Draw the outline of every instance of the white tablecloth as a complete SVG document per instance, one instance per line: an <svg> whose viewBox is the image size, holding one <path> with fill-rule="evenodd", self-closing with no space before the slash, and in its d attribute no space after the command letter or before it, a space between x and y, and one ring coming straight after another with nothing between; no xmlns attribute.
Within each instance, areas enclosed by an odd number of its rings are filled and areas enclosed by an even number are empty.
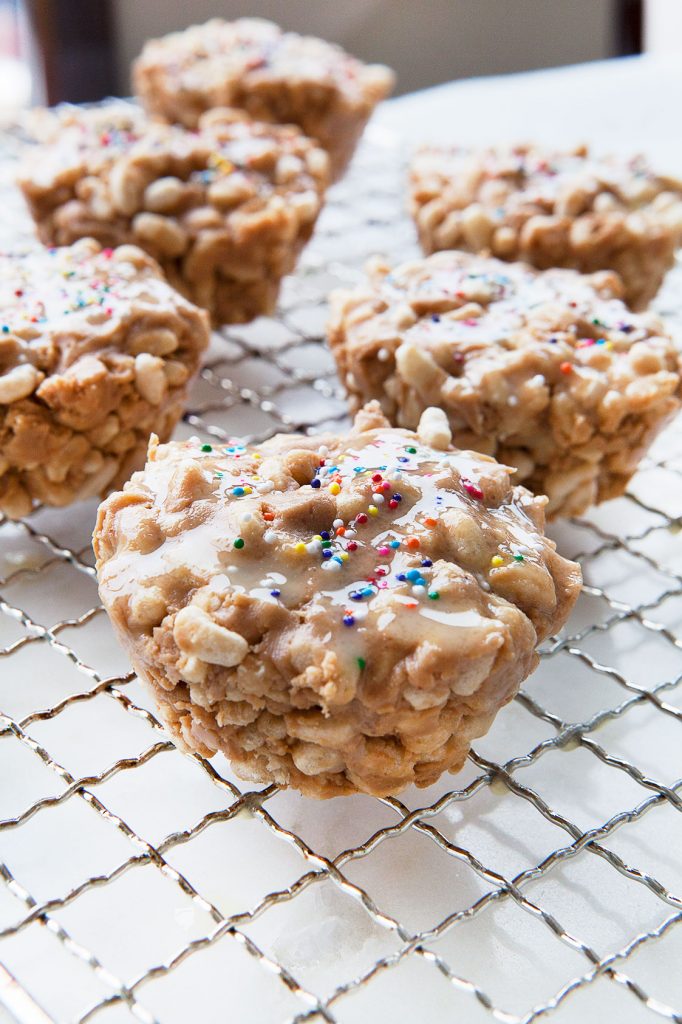
<svg viewBox="0 0 682 1024"><path fill-rule="evenodd" d="M682 54L662 57L642 56L506 76L466 80L432 88L385 103L375 122L398 132L412 142L489 143L500 141L540 141L559 146L587 141L602 151L645 152L663 170L682 172Z"/></svg>

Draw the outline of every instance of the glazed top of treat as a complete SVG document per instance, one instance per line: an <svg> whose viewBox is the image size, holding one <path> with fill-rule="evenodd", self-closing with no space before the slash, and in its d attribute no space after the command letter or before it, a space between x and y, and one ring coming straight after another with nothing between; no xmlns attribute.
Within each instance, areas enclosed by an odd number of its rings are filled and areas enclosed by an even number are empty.
<svg viewBox="0 0 682 1024"><path fill-rule="evenodd" d="M510 263L457 251L446 251L390 269L379 261L370 267L371 288L337 292L332 300L337 317L347 302L354 311L345 324L347 342L365 347L371 341L389 372L395 353L404 345L428 350L440 368L453 377L453 399L466 384L456 378L483 377L487 370L505 362L527 375L528 370L544 373L548 383L561 381L564 386L586 386L606 370L616 387L623 387L634 377L645 371L643 363L657 353L649 372L679 372L676 350L661 321L654 313L633 314L617 296L620 292L619 278L609 271L586 276L564 268L540 272L520 263ZM534 363L519 362L520 350L534 354Z"/></svg>
<svg viewBox="0 0 682 1024"><path fill-rule="evenodd" d="M328 156L296 128L255 122L241 111L218 109L205 113L196 132L148 119L141 109L129 103L109 103L96 108L63 107L39 120L37 135L42 144L36 151L29 148L19 182L33 195L37 189L48 189L68 177L71 185L77 184L83 173L96 176L119 168L126 187L112 191L122 193L122 213L132 213L141 205L145 186L157 178L175 176L196 187L197 200L218 181L221 193L215 203L226 209L286 192L323 191L328 179ZM192 205L191 196L185 196L180 205L181 210ZM162 201L158 209L166 211Z"/></svg>
<svg viewBox="0 0 682 1024"><path fill-rule="evenodd" d="M366 65L337 46L316 38L283 31L275 24L264 19L242 18L231 22L215 19L146 43L138 62L139 66L160 64L166 68L172 85L177 90L199 91L217 84L224 88L232 83L241 91L248 90L250 82L256 87L261 79L274 77L330 87L343 93L349 102L361 104L368 99L375 102L387 95L393 84L393 72L381 65Z"/></svg>
<svg viewBox="0 0 682 1024"><path fill-rule="evenodd" d="M45 249L36 248L20 253L0 253L0 374L21 363L31 363L44 372L60 372L82 355L96 352L107 345L124 324L133 317L158 319L170 311L187 317L188 326L204 324L203 332L198 330L192 344L198 349L207 338L204 314L176 293L163 279L156 263L139 249L130 245L105 250L92 240L83 240L69 247Z"/></svg>
<svg viewBox="0 0 682 1024"><path fill-rule="evenodd" d="M363 664L380 636L414 644L426 628L437 643L463 646L504 615L505 598L530 618L540 639L565 617L579 581L579 567L562 559L542 533L544 499L510 484L511 470L477 453L431 447L412 432L393 428L368 408L349 436L280 436L254 448L237 441L213 446L194 440L152 448L147 468L126 485L126 499L112 529L100 531L97 554L100 580L109 602L143 587L158 587L165 593L167 610L178 610L192 591L205 586L238 602L255 602L314 619L320 627L320 642Z"/></svg>
<svg viewBox="0 0 682 1024"><path fill-rule="evenodd" d="M38 179L47 181L58 170L73 163L76 155L80 161L87 161L93 172L108 167L119 155L129 152L132 147L146 136L151 140L158 127L157 123L149 121L142 108L124 101L113 101L87 109L66 103L51 110L39 108L32 113L29 120L29 130L35 141L41 145L38 161L33 159L36 151L29 146L26 153L26 164Z"/></svg>
<svg viewBox="0 0 682 1024"><path fill-rule="evenodd" d="M426 194L447 182L448 200L456 207L463 207L475 201L492 208L498 219L524 211L576 216L592 210L603 213L616 209L647 211L663 214L668 205L682 202L682 180L654 173L642 155L628 159L611 156L594 156L585 146L566 151L556 151L528 145L474 149L461 147L425 147L416 154L412 166L412 177L416 192ZM678 204L678 217L682 218L682 210Z"/></svg>

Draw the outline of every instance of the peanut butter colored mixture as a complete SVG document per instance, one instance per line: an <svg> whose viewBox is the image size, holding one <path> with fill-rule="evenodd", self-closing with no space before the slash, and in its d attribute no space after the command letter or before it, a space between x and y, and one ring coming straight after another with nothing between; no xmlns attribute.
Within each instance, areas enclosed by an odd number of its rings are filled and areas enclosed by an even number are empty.
<svg viewBox="0 0 682 1024"><path fill-rule="evenodd" d="M535 644L564 625L582 582L578 565L561 558L543 532L545 500L510 484L511 471L488 457L451 448L449 425L440 410L427 409L416 432L390 428L375 402L358 415L353 431L345 437L280 435L259 446L201 444L198 440L151 447L147 467L101 506L94 538L101 597L137 672L152 690L165 723L180 746L208 755L223 750L241 778L295 787L312 796L327 797L360 791L380 795L395 794L411 783L423 786L462 766L473 738L482 734L536 664Z"/></svg>
<svg viewBox="0 0 682 1024"><path fill-rule="evenodd" d="M478 149L427 147L415 154L410 173L410 204L424 251L463 249L508 260L523 260L542 270L552 267L574 268L586 273L609 269L617 272L623 281L625 301L634 309L645 308L658 291L666 272L673 266L676 248L682 239L682 179L656 174L641 156L629 159L593 156L585 146L564 153L532 146Z"/></svg>
<svg viewBox="0 0 682 1024"><path fill-rule="evenodd" d="M353 408L377 398L391 422L414 429L426 407L438 404L445 412L457 446L482 451L517 469L516 479L537 494L549 495L548 515L579 515L593 503L620 495L652 440L681 406L680 359L662 320L650 313L634 314L619 300L620 282L614 273L582 275L570 270L535 271L530 267L453 251L406 263L392 270L379 260L370 266L367 284L333 294L328 337Z"/></svg>
<svg viewBox="0 0 682 1024"><path fill-rule="evenodd" d="M142 464L151 431L167 439L183 411L187 388L209 339L207 316L167 285L155 261L133 245L105 250L89 239L70 247L50 250L36 249L22 254L0 253L0 511L11 518L27 515L36 501L59 507L122 485Z"/></svg>
<svg viewBox="0 0 682 1024"><path fill-rule="evenodd" d="M190 300L207 309L216 324L242 322L273 312L282 276L293 271L300 251L311 235L328 181L328 155L294 128L254 123L241 111L215 110L203 116L196 132L155 122L130 103L118 102L87 110L68 106L39 121L43 144L29 149L19 180L43 243L64 245L89 235L108 247L132 241L158 260L169 282Z"/></svg>
<svg viewBox="0 0 682 1024"><path fill-rule="evenodd" d="M218 18L146 43L133 68L133 88L147 110L156 116L194 128L205 110L228 105L246 110L255 120L281 124L296 124L329 153L334 180L342 174L377 103L388 96L394 85L394 74L384 65L366 65L338 47L319 39L284 31L267 20L243 18L230 23Z"/></svg>

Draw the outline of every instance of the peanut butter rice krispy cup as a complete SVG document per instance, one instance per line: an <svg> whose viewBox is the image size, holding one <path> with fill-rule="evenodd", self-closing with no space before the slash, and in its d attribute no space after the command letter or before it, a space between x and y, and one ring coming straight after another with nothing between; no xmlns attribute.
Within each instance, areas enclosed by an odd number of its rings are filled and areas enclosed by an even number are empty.
<svg viewBox="0 0 682 1024"><path fill-rule="evenodd" d="M255 448L236 441L218 448L195 440L150 447L147 467L101 505L94 537L101 598L138 674L152 691L166 725L180 747L209 756L222 750L241 778L295 787L314 797L328 797L360 791L381 796L396 793L412 782L423 787L463 765L473 738L482 735L536 664L535 645L564 624L580 588L580 567L556 554L555 545L543 536L545 499L510 484L511 470L480 454L451 449L448 423L441 410L427 409L416 432L390 428L375 402L360 413L346 437L281 435Z"/></svg>
<svg viewBox="0 0 682 1024"><path fill-rule="evenodd" d="M328 338L353 409L376 398L392 423L414 429L427 406L437 405L445 411L456 445L490 454L517 470L516 478L536 494L547 494L549 515L579 515L592 504L621 494L651 441L681 406L680 363L676 349L661 320L651 313L633 314L618 297L621 282L613 272L585 275L562 269L539 272L523 264L510 264L461 252L442 252L392 269L377 260L370 266L367 285L333 294Z"/></svg>
<svg viewBox="0 0 682 1024"><path fill-rule="evenodd" d="M322 204L328 173L326 153L293 127L254 123L241 111L216 110L202 116L196 132L152 121L132 104L114 103L91 109L64 108L42 130L44 142L30 151L19 181L43 242L64 245L88 235L109 246L133 242L156 258L170 283L190 300L209 310L215 324L243 322L273 311L282 277L294 269L298 256L310 236Z"/></svg>
<svg viewBox="0 0 682 1024"><path fill-rule="evenodd" d="M618 272L624 284L626 302L634 309L645 308L658 291L666 272L671 268L682 236L682 180L656 174L641 156L629 160L591 155L586 146L562 153L529 145L510 148L475 149L428 147L417 153L412 163L410 204L424 251L463 249L512 261L521 259L540 269L563 267L589 272L608 269Z"/></svg>
<svg viewBox="0 0 682 1024"><path fill-rule="evenodd" d="M391 93L394 83L393 71L382 65L366 65L333 44L282 30L267 20L243 18L230 23L218 18L146 43L133 68L133 89L150 114L194 128L205 110L228 105L245 110L256 120L274 123L299 125L305 134L317 140L330 156L333 179L341 176L376 105Z"/></svg>
<svg viewBox="0 0 682 1024"><path fill-rule="evenodd" d="M207 316L168 286L154 260L133 245L103 250L94 240L84 240L70 247L13 254L0 253L0 512L12 519L28 514L36 501L58 507L120 487L143 464L151 431L167 439L183 411L187 389L209 337Z"/></svg>

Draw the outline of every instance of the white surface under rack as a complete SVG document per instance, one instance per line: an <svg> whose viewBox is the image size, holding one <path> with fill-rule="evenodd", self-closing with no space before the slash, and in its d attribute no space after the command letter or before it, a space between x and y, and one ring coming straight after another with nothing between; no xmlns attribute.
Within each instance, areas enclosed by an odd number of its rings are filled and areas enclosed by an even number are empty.
<svg viewBox="0 0 682 1024"><path fill-rule="evenodd" d="M0 964L0 1006L24 1024L44 1022L295 1022L468 1024L682 1020L682 650L682 444L679 424L659 439L625 497L551 530L564 554L581 559L586 585L567 628L544 646L541 665L475 748L463 773L396 799L348 798L319 803L273 787L254 788L233 778L226 760L184 757L167 740L150 703L116 644L98 600L89 541L96 505L38 512L17 525L0 520ZM178 436L263 438L277 431L343 425L346 408L322 334L329 288L358 278L364 257L378 251L395 260L416 252L413 230L403 211L404 152L391 136L374 131L365 143L347 180L335 187L297 275L286 282L277 318L217 332ZM657 305L680 322L681 273L675 271ZM25 224L18 201L3 202L18 234ZM6 139L4 170L17 146Z"/></svg>

